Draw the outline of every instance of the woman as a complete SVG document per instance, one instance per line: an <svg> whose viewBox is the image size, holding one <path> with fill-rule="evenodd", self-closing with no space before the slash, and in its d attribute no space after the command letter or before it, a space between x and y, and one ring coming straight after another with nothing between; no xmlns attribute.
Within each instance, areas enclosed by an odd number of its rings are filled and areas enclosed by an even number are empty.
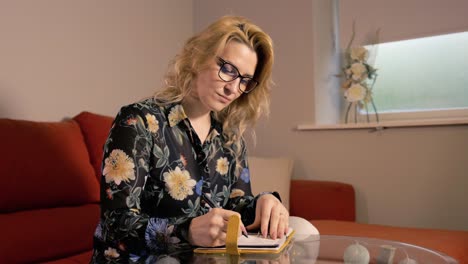
<svg viewBox="0 0 468 264"><path fill-rule="evenodd" d="M203 31L188 40L183 49L170 66L166 79L166 86L152 98L123 107L115 119L104 149L101 189L101 220L96 230L93 263L127 259L138 259L149 255L156 256L195 246L217 246L225 244L228 217L238 213L247 230L259 229L263 236L282 237L287 232L289 214L277 193L265 193L252 197L246 149L243 137L246 128L254 126L261 114L268 113L273 55L272 42L269 36L258 27L242 17L227 16L219 19Z"/></svg>

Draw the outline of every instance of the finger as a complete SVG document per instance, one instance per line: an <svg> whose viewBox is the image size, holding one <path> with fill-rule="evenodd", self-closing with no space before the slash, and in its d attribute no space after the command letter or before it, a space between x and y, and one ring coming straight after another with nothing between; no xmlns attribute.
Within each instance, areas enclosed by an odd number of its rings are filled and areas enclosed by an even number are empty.
<svg viewBox="0 0 468 264"><path fill-rule="evenodd" d="M260 218L256 215L255 219L253 223L247 226L246 227L247 230L253 230L258 229L258 228L260 225Z"/></svg>
<svg viewBox="0 0 468 264"><path fill-rule="evenodd" d="M270 220L269 232L272 239L276 239L279 230L280 214L282 208L281 207L277 205L277 206L272 207L271 213Z"/></svg>
<svg viewBox="0 0 468 264"><path fill-rule="evenodd" d="M233 214L231 213L235 213L235 212L228 210L227 210L220 208L214 208L208 212L214 214L215 217L221 217L223 220L228 221L230 216Z"/></svg>
<svg viewBox="0 0 468 264"><path fill-rule="evenodd" d="M220 208L216 208L218 209L214 212L222 219L221 229L223 232L227 232L228 226L228 222L230 218L232 215L236 215L240 218L241 218L240 214L236 212L229 210L222 209ZM242 234L248 235L245 227L241 220L240 222L239 229L239 236Z"/></svg>
<svg viewBox="0 0 468 264"><path fill-rule="evenodd" d="M215 247L218 246L222 246L226 244L226 234L227 233L221 232L217 238L213 241L213 245L211 246Z"/></svg>
<svg viewBox="0 0 468 264"><path fill-rule="evenodd" d="M226 224L229 218L229 217L224 216L226 215L226 210L218 208L217 208L210 210L209 214L211 214L211 221L212 225L221 227L222 226Z"/></svg>
<svg viewBox="0 0 468 264"><path fill-rule="evenodd" d="M246 228L242 222L241 220L240 224L240 228L239 226L240 230L240 234L241 234L248 238L248 233L246 229Z"/></svg>
<svg viewBox="0 0 468 264"><path fill-rule="evenodd" d="M284 234L288 234L287 233L289 229L289 212L286 211L285 220L285 229Z"/></svg>
<svg viewBox="0 0 468 264"><path fill-rule="evenodd" d="M287 209L283 208L280 219L280 223L281 227L279 227L279 231L277 232L281 232L283 235L287 234L289 226L289 211L288 213Z"/></svg>
<svg viewBox="0 0 468 264"><path fill-rule="evenodd" d="M283 238L286 232L286 216L283 214L281 214L279 220L278 229L278 233L277 233L279 238Z"/></svg>
<svg viewBox="0 0 468 264"><path fill-rule="evenodd" d="M206 246L210 246L208 247L219 245L220 241L224 241L224 240L226 236L226 232L222 231L221 227L217 225L215 226L211 226L204 234L200 233L199 236L202 237L206 236L207 239L205 243L206 243Z"/></svg>
<svg viewBox="0 0 468 264"><path fill-rule="evenodd" d="M262 209L261 207L260 210L261 210L260 217L260 229L263 237L266 238L268 234L268 227L270 222L271 210L271 204L267 203L263 203Z"/></svg>
<svg viewBox="0 0 468 264"><path fill-rule="evenodd" d="M229 222L225 221L223 223L219 228L220 231L226 233L227 233L228 227L228 223Z"/></svg>
<svg viewBox="0 0 468 264"><path fill-rule="evenodd" d="M241 220L241 215L237 212L230 210L228 210L220 208L216 208L215 211L215 213L219 215L226 221L230 220L228 219L233 215L237 215Z"/></svg>
<svg viewBox="0 0 468 264"><path fill-rule="evenodd" d="M260 210L260 206L258 202L257 207L255 213L255 215L254 222L246 227L247 230L252 230L259 229L261 221L260 216L261 215Z"/></svg>
<svg viewBox="0 0 468 264"><path fill-rule="evenodd" d="M218 209L214 210L214 209L209 212L210 215L211 213L210 220L207 224L209 225L210 234L212 239L213 240L217 238L219 233L227 232L228 221L225 219L224 214L222 211L224 209Z"/></svg>

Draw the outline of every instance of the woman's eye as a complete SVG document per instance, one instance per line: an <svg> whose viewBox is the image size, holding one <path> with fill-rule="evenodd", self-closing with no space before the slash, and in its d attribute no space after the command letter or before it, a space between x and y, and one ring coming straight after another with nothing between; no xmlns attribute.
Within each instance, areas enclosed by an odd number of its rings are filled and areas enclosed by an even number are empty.
<svg viewBox="0 0 468 264"><path fill-rule="evenodd" d="M250 80L248 79L242 79L241 81L241 85L247 86L249 84Z"/></svg>
<svg viewBox="0 0 468 264"><path fill-rule="evenodd" d="M222 68L222 72L229 75L233 76L237 76L237 71L233 66L229 64L225 64Z"/></svg>

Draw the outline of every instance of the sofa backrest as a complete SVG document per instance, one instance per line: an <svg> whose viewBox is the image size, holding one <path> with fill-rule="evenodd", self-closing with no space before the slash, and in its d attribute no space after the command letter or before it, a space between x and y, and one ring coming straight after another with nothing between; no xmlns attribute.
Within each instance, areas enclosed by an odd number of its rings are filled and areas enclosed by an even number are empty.
<svg viewBox="0 0 468 264"><path fill-rule="evenodd" d="M355 204L355 192L354 188L351 184L331 181L324 181L299 179L291 180L291 189L294 190L291 194L290 198L291 204L290 211L291 215L299 216L308 220L329 219L347 221L355 221L356 217L355 213L356 209Z"/></svg>
<svg viewBox="0 0 468 264"><path fill-rule="evenodd" d="M89 203L97 203L99 199L99 186L96 180L94 171L89 161L88 151L83 139L79 126L75 121L71 120L60 122L39 122L5 119L0 119L0 136L2 143L0 150L0 174L3 189L0 193L0 213L34 209L49 208L63 206L71 206Z"/></svg>
<svg viewBox="0 0 468 264"><path fill-rule="evenodd" d="M99 182L101 179L101 166L103 154L103 148L111 127L113 121L112 117L96 114L89 112L85 111L72 118L79 123L88 151L89 151L90 161L93 166L96 176Z"/></svg>
<svg viewBox="0 0 468 264"><path fill-rule="evenodd" d="M92 236L99 218L99 183L96 177L80 127L76 121L70 120L59 122L40 122L6 119L0 119L0 136L2 143L0 150L0 178L2 189L0 193L0 229L2 236L0 240L0 263L35 263L62 258L91 250L93 241Z"/></svg>

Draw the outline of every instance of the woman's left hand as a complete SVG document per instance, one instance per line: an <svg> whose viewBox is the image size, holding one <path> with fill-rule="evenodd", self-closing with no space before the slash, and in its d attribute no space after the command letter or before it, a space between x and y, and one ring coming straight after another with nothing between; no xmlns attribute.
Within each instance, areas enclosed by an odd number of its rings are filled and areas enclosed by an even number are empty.
<svg viewBox="0 0 468 264"><path fill-rule="evenodd" d="M288 230L289 224L289 212L284 206L274 195L270 194L264 194L258 198L256 206L256 213L254 222L250 225L245 227L249 230L256 229L260 228L261 233L265 238L269 234L272 239L281 238L285 235Z"/></svg>

